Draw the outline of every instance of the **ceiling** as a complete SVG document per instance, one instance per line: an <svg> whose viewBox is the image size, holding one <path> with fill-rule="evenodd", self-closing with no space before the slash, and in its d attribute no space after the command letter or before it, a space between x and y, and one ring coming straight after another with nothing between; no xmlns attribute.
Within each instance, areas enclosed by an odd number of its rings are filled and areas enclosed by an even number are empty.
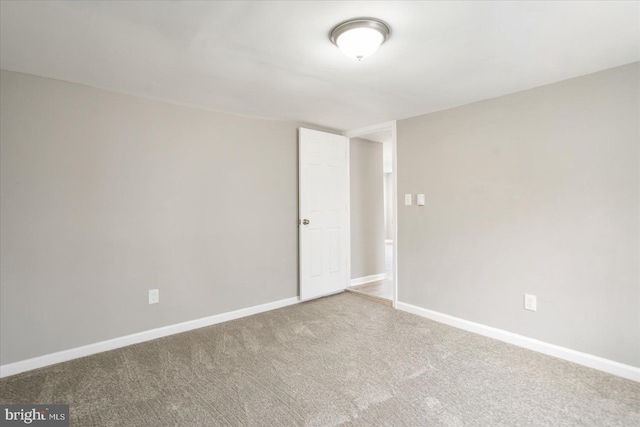
<svg viewBox="0 0 640 427"><path fill-rule="evenodd" d="M176 1L103 2L3 1L0 5L0 68L223 112L314 124L338 130L351 130L391 120L400 119L466 104L633 62L640 60L639 2L579 2L409 2L311 1L289 2L198 2ZM377 53L359 63L343 55L327 38L332 27L349 18L369 16L387 21L393 34Z"/></svg>

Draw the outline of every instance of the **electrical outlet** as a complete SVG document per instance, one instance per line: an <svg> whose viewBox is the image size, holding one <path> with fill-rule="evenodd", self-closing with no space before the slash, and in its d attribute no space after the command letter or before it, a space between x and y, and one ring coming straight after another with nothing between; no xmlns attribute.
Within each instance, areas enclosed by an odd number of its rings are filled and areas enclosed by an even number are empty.
<svg viewBox="0 0 640 427"><path fill-rule="evenodd" d="M152 289L154 290L149 290L149 294L148 296L149 300L149 304L155 304L159 303L159 290L157 289Z"/></svg>
<svg viewBox="0 0 640 427"><path fill-rule="evenodd" d="M537 311L537 299L535 295L528 294L524 294L524 308L527 310L533 311Z"/></svg>

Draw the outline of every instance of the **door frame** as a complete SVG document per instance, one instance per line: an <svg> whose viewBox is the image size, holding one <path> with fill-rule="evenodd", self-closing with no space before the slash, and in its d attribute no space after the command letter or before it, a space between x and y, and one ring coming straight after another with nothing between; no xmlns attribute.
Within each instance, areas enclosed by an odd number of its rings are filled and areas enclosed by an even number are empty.
<svg viewBox="0 0 640 427"><path fill-rule="evenodd" d="M393 250L392 276L393 278L394 288L392 304L396 309L398 298L398 211L397 172L397 156L396 121L390 121L375 125L343 132L342 135L348 138L348 162L349 174L348 201L347 210L349 217L348 227L347 282L344 287L349 287L349 282L351 278L351 203L350 180L350 142L351 138L363 136L375 132L387 130L391 132L392 170L392 187L393 191L392 204L392 212L394 219L394 224L392 228Z"/></svg>

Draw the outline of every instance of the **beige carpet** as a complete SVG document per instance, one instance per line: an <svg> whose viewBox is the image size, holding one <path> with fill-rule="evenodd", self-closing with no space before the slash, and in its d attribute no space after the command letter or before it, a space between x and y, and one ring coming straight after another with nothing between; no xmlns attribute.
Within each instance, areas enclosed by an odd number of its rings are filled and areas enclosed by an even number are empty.
<svg viewBox="0 0 640 427"><path fill-rule="evenodd" d="M0 403L70 403L72 426L82 426L378 426L640 426L640 384L442 325L350 294L338 295L45 368L0 380Z"/></svg>

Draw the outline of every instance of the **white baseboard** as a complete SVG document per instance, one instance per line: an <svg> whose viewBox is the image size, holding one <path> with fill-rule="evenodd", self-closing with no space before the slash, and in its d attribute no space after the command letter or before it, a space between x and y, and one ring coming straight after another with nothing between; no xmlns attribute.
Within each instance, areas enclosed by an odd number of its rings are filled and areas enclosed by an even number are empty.
<svg viewBox="0 0 640 427"><path fill-rule="evenodd" d="M350 286L355 286L373 282L384 280L386 277L386 273L380 273L382 274L371 275L353 279L350 280Z"/></svg>
<svg viewBox="0 0 640 427"><path fill-rule="evenodd" d="M290 298L219 314L203 318L167 326L87 345L37 357L0 366L0 378L74 359L147 341L220 323L280 308L298 303L299 297Z"/></svg>
<svg viewBox="0 0 640 427"><path fill-rule="evenodd" d="M464 330L512 344L521 347L592 368L635 381L640 382L640 368L624 364L589 354L537 340L500 329L469 321L402 302L397 302L398 309Z"/></svg>

